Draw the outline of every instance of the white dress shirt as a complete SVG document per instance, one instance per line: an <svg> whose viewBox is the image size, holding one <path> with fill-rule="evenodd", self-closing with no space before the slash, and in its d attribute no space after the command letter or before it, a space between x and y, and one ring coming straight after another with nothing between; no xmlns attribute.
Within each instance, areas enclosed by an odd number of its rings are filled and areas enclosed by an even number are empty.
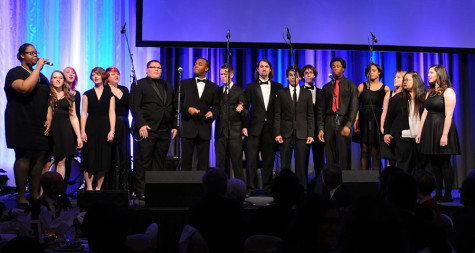
<svg viewBox="0 0 475 253"><path fill-rule="evenodd" d="M297 95L296 94L297 98L297 102L299 100L300 86L298 85L294 86L296 87L296 91ZM293 93L295 88L291 85L289 85L289 88L292 101L293 99Z"/></svg>
<svg viewBox="0 0 475 253"><path fill-rule="evenodd" d="M267 78L268 84L261 84L259 83L263 96L264 103L265 107L266 112L267 111L268 105L270 99L271 87L271 81L268 79ZM260 81L264 82L267 80L261 80L263 79L259 78Z"/></svg>
<svg viewBox="0 0 475 253"><path fill-rule="evenodd" d="M198 79L200 78L196 77L195 79L197 83L198 92L199 94L199 98L201 98L203 92L205 87L205 82L201 81L198 82Z"/></svg>

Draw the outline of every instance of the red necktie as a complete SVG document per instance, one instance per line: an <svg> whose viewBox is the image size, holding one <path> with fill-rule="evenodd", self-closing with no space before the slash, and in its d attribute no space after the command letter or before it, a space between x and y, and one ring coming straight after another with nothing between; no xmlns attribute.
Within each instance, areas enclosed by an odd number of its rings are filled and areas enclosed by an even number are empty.
<svg viewBox="0 0 475 253"><path fill-rule="evenodd" d="M332 108L333 112L336 112L339 108L339 80L336 80L334 89L333 100Z"/></svg>

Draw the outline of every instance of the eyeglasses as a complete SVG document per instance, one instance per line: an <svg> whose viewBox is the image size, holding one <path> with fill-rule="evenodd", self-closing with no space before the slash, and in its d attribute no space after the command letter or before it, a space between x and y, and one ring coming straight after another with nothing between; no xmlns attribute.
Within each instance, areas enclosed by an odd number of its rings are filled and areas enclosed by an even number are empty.
<svg viewBox="0 0 475 253"><path fill-rule="evenodd" d="M406 78L405 80L404 78L404 82L412 81L414 79L410 79Z"/></svg>
<svg viewBox="0 0 475 253"><path fill-rule="evenodd" d="M305 71L304 74L306 75L310 74L314 74L314 72L312 71Z"/></svg>
<svg viewBox="0 0 475 253"><path fill-rule="evenodd" d="M147 68L154 69L162 69L162 67L156 66L151 66Z"/></svg>
<svg viewBox="0 0 475 253"><path fill-rule="evenodd" d="M28 54L32 56L38 55L41 53L35 52L25 52L25 54Z"/></svg>

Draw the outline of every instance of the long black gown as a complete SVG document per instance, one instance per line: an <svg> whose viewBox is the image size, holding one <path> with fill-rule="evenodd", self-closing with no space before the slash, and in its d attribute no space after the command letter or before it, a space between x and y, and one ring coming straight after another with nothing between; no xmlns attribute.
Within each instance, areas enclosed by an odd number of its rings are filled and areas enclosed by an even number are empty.
<svg viewBox="0 0 475 253"><path fill-rule="evenodd" d="M87 141L84 145L82 153L82 166L84 171L89 172L106 172L110 169L111 159L111 151L112 143L107 141L107 136L110 130L109 111L111 98L113 95L109 86L105 85L100 100L98 98L94 88L87 91L83 94L88 98L88 112L85 130L87 137Z"/></svg>

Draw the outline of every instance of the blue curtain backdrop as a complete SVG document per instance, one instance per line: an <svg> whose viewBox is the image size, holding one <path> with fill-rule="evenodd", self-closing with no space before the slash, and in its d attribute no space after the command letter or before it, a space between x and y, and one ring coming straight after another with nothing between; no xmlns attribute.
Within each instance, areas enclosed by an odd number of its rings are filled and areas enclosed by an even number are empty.
<svg viewBox="0 0 475 253"><path fill-rule="evenodd" d="M19 46L25 42L34 44L41 56L47 58L54 63L53 67L45 66L42 72L49 78L53 70L72 66L77 70L79 78L78 90L82 93L94 86L89 78L90 70L97 66L105 67L116 66L121 72L121 84L130 87L130 76L131 64L124 35L120 33L121 26L126 22L138 79L145 77L146 62L152 59L160 59L164 68L162 78L176 85L178 67L183 67L183 78L193 77L193 66L196 58L201 57L209 59L212 66L207 76L210 80L222 85L219 78L219 66L226 62L226 50L205 48L151 48L135 47L136 5L135 0L104 0L100 1L80 0L6 0L0 2L0 34L2 42L0 46L0 80L2 88L8 70L20 64L15 57ZM398 69L418 71L425 80L432 64L441 64L447 67L457 95L457 104L455 110L455 119L458 129L463 153L454 160L458 183L474 165L475 123L474 117L475 101L470 99L475 93L471 87L475 87L475 54L466 54L395 52L380 52L376 51L373 56L374 62L381 65L384 70L383 82L393 88L393 79ZM328 63L334 56L342 57L347 61L346 76L358 84L365 80L364 70L370 59L370 53L366 51L336 50L296 50L296 57L299 67L310 63L318 69L317 86L321 87L329 81L327 76L331 71ZM273 79L287 86L285 71L292 63L289 49L232 49L231 63L235 68L235 82L243 86L253 81L256 64L259 59L266 58L272 62L275 76ZM7 170L10 180L9 185L14 185L13 172L14 152L6 147L4 132L4 110L7 102L4 92L0 92L0 168ZM352 144L352 169L359 169L360 145ZM215 166L214 145L211 149L210 165ZM218 31L223 33L223 43L225 31Z"/></svg>

